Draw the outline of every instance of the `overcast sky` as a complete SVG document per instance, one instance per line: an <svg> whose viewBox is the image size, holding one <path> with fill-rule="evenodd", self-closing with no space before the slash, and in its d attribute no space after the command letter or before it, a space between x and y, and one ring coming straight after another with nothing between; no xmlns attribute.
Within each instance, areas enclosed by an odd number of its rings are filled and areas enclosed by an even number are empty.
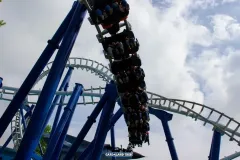
<svg viewBox="0 0 240 160"><path fill-rule="evenodd" d="M238 45L240 38L240 2L235 0L153 0L129 0L131 9L129 17L133 30L141 45L139 51L146 74L147 90L171 98L185 99L202 103L219 110L240 121L239 106L240 84L239 80L240 76L240 49ZM0 5L0 18L6 21L7 25L0 28L0 76L4 78L4 85L9 86L19 87L22 83L46 45L47 40L50 39L72 6L73 1L59 1L55 0L29 1L5 0ZM173 121L169 122L179 158L185 160L206 160L209 154L212 132L211 127L204 127L201 122L195 122L191 119L174 114ZM96 38L96 29L85 20L82 27L71 55L71 57L83 57L92 59L108 65L101 51L102 49ZM145 145L141 148L135 149L147 156L146 160L165 159L171 159L161 124L159 120L151 116L150 146ZM79 106L75 112L68 134L77 135L94 106ZM78 70L73 73L70 90L76 82L82 83L87 89L91 86L96 87L106 85L99 78L89 73ZM116 125L117 145L124 145L128 144L127 129L122 118ZM223 136L221 152L221 157L231 154L240 149L235 142L229 142L227 137ZM96 127L96 123L87 136L87 140L92 140ZM6 102L0 101L0 116L7 106ZM9 135L10 129L4 135L4 140ZM43 80L37 87L41 87ZM109 136L106 143L110 142ZM0 144L4 144L2 138Z"/></svg>

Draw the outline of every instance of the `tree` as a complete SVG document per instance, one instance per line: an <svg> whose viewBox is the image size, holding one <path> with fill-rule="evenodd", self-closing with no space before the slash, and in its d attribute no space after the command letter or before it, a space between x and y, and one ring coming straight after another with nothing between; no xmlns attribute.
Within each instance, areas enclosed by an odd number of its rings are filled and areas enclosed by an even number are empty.
<svg viewBox="0 0 240 160"><path fill-rule="evenodd" d="M46 151L47 147L47 141L42 137L41 136L40 143L43 151L43 155ZM49 136L52 128L50 125L47 125L45 129L44 130L44 134L49 134ZM40 155L41 155L41 154L40 150L39 145L36 150L36 153Z"/></svg>
<svg viewBox="0 0 240 160"><path fill-rule="evenodd" d="M7 23L3 21L5 20L0 20L0 27L6 24Z"/></svg>

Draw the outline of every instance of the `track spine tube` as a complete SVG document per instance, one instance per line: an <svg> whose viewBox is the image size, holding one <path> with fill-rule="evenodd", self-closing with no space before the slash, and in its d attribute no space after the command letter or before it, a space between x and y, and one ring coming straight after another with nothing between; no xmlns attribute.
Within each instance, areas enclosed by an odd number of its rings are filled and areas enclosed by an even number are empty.
<svg viewBox="0 0 240 160"><path fill-rule="evenodd" d="M86 158L91 155L89 155L93 148L95 143L95 139L93 139L93 140L84 151L83 151L78 159L78 160L82 160L86 159ZM108 131L112 128L122 115L123 113L121 107L120 107L116 113L115 113L111 119L111 122L108 128Z"/></svg>
<svg viewBox="0 0 240 160"><path fill-rule="evenodd" d="M37 144L40 139L42 127L45 120L58 85L64 70L66 64L70 54L71 48L70 48L75 41L76 35L78 33L81 26L84 18L86 14L86 8L78 2L76 10L70 23L65 35L58 52L53 63L50 71L48 76L38 100L32 117L27 130L23 138L22 142L16 155L15 160L30 160L33 152L36 148Z"/></svg>
<svg viewBox="0 0 240 160"><path fill-rule="evenodd" d="M77 151L80 145L89 131L91 127L96 121L96 119L104 106L107 101L108 97L108 96L105 92L96 106L86 122L79 133L76 139L72 145L64 158L64 160L68 160L74 157L74 155Z"/></svg>
<svg viewBox="0 0 240 160"><path fill-rule="evenodd" d="M219 160L220 149L221 143L221 136L222 136L220 132L216 130L214 130L212 141L211 149L210 154L210 160Z"/></svg>
<svg viewBox="0 0 240 160"><path fill-rule="evenodd" d="M54 35L51 40L48 41L48 44L37 61L19 89L15 96L14 96L12 100L5 111L0 119L0 138L1 138L14 116L20 107L20 106L24 101L25 98L33 86L36 81L38 77L41 73L54 53L54 52L58 47L67 29L69 23L76 8L76 4L74 1L74 4L72 8L58 29Z"/></svg>
<svg viewBox="0 0 240 160"><path fill-rule="evenodd" d="M65 96L64 95L60 96L62 95L56 95L54 99L50 109L48 113L48 115L45 121L45 123L43 127L42 134L44 130L47 125L50 118L61 96L61 98L60 103L57 109L57 111L54 121L51 132L50 137L51 138L53 133L54 133L55 130L61 113L62 105L61 101L63 100ZM74 68L73 67L69 67L69 68L60 86L58 91L67 91L69 81L70 81L72 73Z"/></svg>
<svg viewBox="0 0 240 160"><path fill-rule="evenodd" d="M115 149L115 138L114 125L113 125L110 130L111 138L111 145L112 149ZM112 157L112 160L116 160L116 157ZM113 118L113 115L112 116Z"/></svg>
<svg viewBox="0 0 240 160"><path fill-rule="evenodd" d="M109 93L109 98L106 104L103 109L98 126L97 131L95 135L95 144L92 152L90 156L92 160L100 160L104 144L107 134L109 125L110 125L111 116L113 112L116 102L118 95L116 86L114 83L114 81L111 81L110 84L107 84L105 91L108 95Z"/></svg>
<svg viewBox="0 0 240 160"><path fill-rule="evenodd" d="M173 115L169 113L158 109L154 109L149 107L149 113L153 114L158 118L161 120L163 127L166 138L167 143L168 145L172 160L178 160L178 157L175 147L171 133L168 123L168 121L172 120L172 117Z"/></svg>
<svg viewBox="0 0 240 160"><path fill-rule="evenodd" d="M52 138L51 138L45 154L43 158L43 160L51 160L54 152L57 145L63 145L63 142L67 133L68 128L71 121L72 116L74 112L78 101L80 96L83 92L83 88L82 84L76 84L73 93L70 98L68 104L64 109L64 112L54 133ZM62 141L62 142L59 141L61 137L62 136L63 136ZM63 135L64 133L66 135ZM64 131L65 128L65 133Z"/></svg>
<svg viewBox="0 0 240 160"><path fill-rule="evenodd" d="M3 85L3 79L4 78L0 77L0 89Z"/></svg>

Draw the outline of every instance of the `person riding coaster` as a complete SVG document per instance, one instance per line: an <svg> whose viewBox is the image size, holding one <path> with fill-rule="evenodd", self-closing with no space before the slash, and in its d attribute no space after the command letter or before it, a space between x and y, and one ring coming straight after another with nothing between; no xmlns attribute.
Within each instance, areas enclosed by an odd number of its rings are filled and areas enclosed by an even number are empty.
<svg viewBox="0 0 240 160"><path fill-rule="evenodd" d="M129 107L125 110L127 110L124 114L125 120L127 124L129 132L129 139L131 144L133 144L133 146L137 145L141 146L143 142L144 143L149 142L148 133L149 129L150 131L148 120L149 122L149 114L145 115L148 111L147 106L145 103L144 105L140 105L138 108L134 107Z"/></svg>
<svg viewBox="0 0 240 160"><path fill-rule="evenodd" d="M140 129L132 128L133 129L129 130L129 140L130 144L129 144L133 149L137 144L140 148L141 147L143 143L148 143L149 146L149 132L147 131L142 132Z"/></svg>
<svg viewBox="0 0 240 160"><path fill-rule="evenodd" d="M124 58L130 58L125 56L124 47L122 43L123 42L113 42L108 46L107 51L107 55L108 59L121 60Z"/></svg>
<svg viewBox="0 0 240 160"><path fill-rule="evenodd" d="M100 2L97 0L95 0L95 3L92 11L90 14L90 16L94 24L98 24L96 25L102 24L102 27L105 29L112 27L112 25L120 22L126 19L129 13L130 8L128 3L124 0L122 0L118 2L116 1L114 2L110 0L105 0L105 2L103 2L104 0Z"/></svg>
<svg viewBox="0 0 240 160"><path fill-rule="evenodd" d="M119 78L121 78L121 76L117 76L117 86L119 93L132 92L138 91L140 93L145 90L146 90L146 84L144 80L144 76L142 73L142 76L136 77L130 76L132 75L127 74L126 76L128 76L128 79L127 83L119 83L118 77Z"/></svg>
<svg viewBox="0 0 240 160"><path fill-rule="evenodd" d="M122 42L124 46L124 49L127 55L136 53L139 49L139 45L140 46L138 41L135 37L133 32L128 30L124 29L124 31L120 33L114 35L110 37L104 37L103 46L104 50L107 51L108 46L112 44L112 42Z"/></svg>
<svg viewBox="0 0 240 160"><path fill-rule="evenodd" d="M111 72L115 75L119 72L121 71L128 70L129 67L134 66L138 66L140 67L142 65L141 60L138 54L134 55L132 55L132 56L126 59L122 60L117 60L113 61L112 65L110 66L111 70Z"/></svg>
<svg viewBox="0 0 240 160"><path fill-rule="evenodd" d="M119 93L132 92L139 91L137 92L142 93L144 89L145 91L146 85L144 81L145 74L143 69L135 66L130 68L126 71L120 71L125 73L123 74L125 75L120 74L120 72L117 73L116 78L117 86ZM121 83L123 82L122 79L127 77L128 81L124 81L127 83ZM124 77L121 77L122 76Z"/></svg>
<svg viewBox="0 0 240 160"><path fill-rule="evenodd" d="M129 107L129 106L133 109L137 109L145 111L146 110L148 109L145 109L147 101L148 101L148 97L146 92L144 91L140 91L138 90L134 93L135 92L131 93L127 92L121 97L122 103L125 107ZM142 108L143 106L143 110Z"/></svg>
<svg viewBox="0 0 240 160"><path fill-rule="evenodd" d="M117 84L117 88L119 93L122 94L124 94L126 92L135 92L137 90L142 90L142 91L146 90L146 84L144 80L140 81L130 81L129 83L123 84Z"/></svg>

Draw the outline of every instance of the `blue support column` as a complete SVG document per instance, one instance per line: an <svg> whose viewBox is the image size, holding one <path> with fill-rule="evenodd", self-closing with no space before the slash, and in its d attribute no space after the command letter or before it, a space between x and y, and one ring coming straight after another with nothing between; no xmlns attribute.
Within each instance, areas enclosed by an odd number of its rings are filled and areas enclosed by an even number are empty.
<svg viewBox="0 0 240 160"><path fill-rule="evenodd" d="M106 104L103 109L101 116L100 121L98 125L97 131L95 135L95 143L92 154L90 159L95 160L100 160L104 144L107 134L109 125L110 125L111 116L113 112L118 95L116 86L113 81L111 83L106 86L105 93L106 91L108 95L109 93L109 98Z"/></svg>
<svg viewBox="0 0 240 160"><path fill-rule="evenodd" d="M4 78L0 77L0 89L3 85L3 79Z"/></svg>
<svg viewBox="0 0 240 160"><path fill-rule="evenodd" d="M25 98L33 86L37 79L48 62L57 48L61 41L65 33L73 14L76 8L76 2L75 4L69 13L66 17L63 22L54 35L51 40L48 41L48 45L47 46L32 69L27 77L12 100L0 119L0 139L7 128L20 106L24 101Z"/></svg>
<svg viewBox="0 0 240 160"><path fill-rule="evenodd" d="M26 123L26 119L25 119L23 111L24 105L22 104L20 108L20 113L22 118L23 128L24 126L24 130L25 132L27 127ZM40 143L38 143L38 144L40 151L41 155L43 155L43 151Z"/></svg>
<svg viewBox="0 0 240 160"><path fill-rule="evenodd" d="M41 135L41 131L52 101L63 72L65 66L69 57L71 48L70 48L75 41L76 35L78 33L86 13L86 8L77 1L77 7L70 24L67 30L58 52L53 63L50 71L46 81L41 92L28 128L24 136L21 144L16 155L15 160L19 159L30 160L32 154L36 147Z"/></svg>
<svg viewBox="0 0 240 160"><path fill-rule="evenodd" d="M52 138L51 138L45 154L43 159L46 160L51 160L57 144L60 144L58 143L58 142L64 129L66 125L68 120L72 121L71 120L72 116L75 109L80 96L83 92L83 86L80 84L76 84L75 88L71 97L69 101L67 106L65 107L64 112L56 129L54 133ZM63 136L65 137L67 132L67 130ZM62 143L61 145L63 144L64 139L63 140L63 141L59 143ZM65 128L68 129L68 126Z"/></svg>
<svg viewBox="0 0 240 160"><path fill-rule="evenodd" d="M57 145L55 149L55 151L52 157L52 160L58 160L61 153L62 148L64 143L64 141L66 137L68 129L69 128L73 114L72 112L71 117L71 118L69 118L64 128L60 138ZM64 98L63 96L62 98Z"/></svg>
<svg viewBox="0 0 240 160"><path fill-rule="evenodd" d="M114 129L114 125L113 125L110 131L111 137L111 145L112 149L115 149L115 136ZM116 157L112 157L112 160L116 160Z"/></svg>
<svg viewBox="0 0 240 160"><path fill-rule="evenodd" d="M51 132L50 137L51 139L52 135L52 134L55 130L58 122L62 107L62 105L61 101L64 100L64 95L60 96L61 95L56 95L54 99L51 107L48 113L47 120L46 118L45 123L43 127L43 132L45 128L48 123L49 120L54 110L56 105L58 102L61 96L60 104L58 106L56 115L54 121ZM73 67L69 67L68 71L65 76L62 82L61 86L60 86L58 91L64 91L62 90L66 91L68 87L68 84L71 78L72 73L74 68Z"/></svg>
<svg viewBox="0 0 240 160"><path fill-rule="evenodd" d="M84 151L80 156L78 159L79 160L83 160L87 158L91 152L93 148L95 143L95 139L93 139L93 140ZM119 119L123 114L121 107L118 109L118 110L111 119L111 122L108 128L108 131L112 128Z"/></svg>
<svg viewBox="0 0 240 160"><path fill-rule="evenodd" d="M211 160L211 155L212 157L211 153L212 155L212 150L214 138L214 134L212 137L212 142L211 140L212 144L211 142L210 152L208 158L208 160Z"/></svg>
<svg viewBox="0 0 240 160"><path fill-rule="evenodd" d="M80 145L93 124L94 123L96 122L96 119L101 111L106 102L108 98L108 96L105 92L91 114L79 133L75 141L72 145L64 158L64 160L68 160L74 157L74 155L77 151Z"/></svg>
<svg viewBox="0 0 240 160"><path fill-rule="evenodd" d="M59 105L58 105L56 114L54 120L52 128L50 135L50 140L56 128L61 114L65 98L65 95L62 95L60 101ZM67 85L64 89L64 91L67 91L68 85L67 83Z"/></svg>
<svg viewBox="0 0 240 160"><path fill-rule="evenodd" d="M149 107L149 113L153 114L161 120L163 127L166 138L166 140L168 144L169 149L172 159L173 160L178 160L178 157L175 147L171 133L168 123L168 121L172 120L172 117L173 115L161 110L155 109Z"/></svg>
<svg viewBox="0 0 240 160"><path fill-rule="evenodd" d="M65 126L64 127L64 128L60 137L55 148L55 151L54 152L51 160L59 160L59 155L60 157L61 151L64 143L65 137L66 139L67 132L69 128L71 121L71 119L73 115L73 113L72 113Z"/></svg>
<svg viewBox="0 0 240 160"><path fill-rule="evenodd" d="M20 108L20 112L21 116L24 129L24 131L25 131L27 127L26 122L23 111L23 103Z"/></svg>
<svg viewBox="0 0 240 160"><path fill-rule="evenodd" d="M212 142L210 154L210 160L219 160L220 149L221 141L221 137L222 135L219 131L215 130L214 130Z"/></svg>
<svg viewBox="0 0 240 160"><path fill-rule="evenodd" d="M91 153L95 143L95 139L92 140L92 141L88 146L81 154L78 158L78 160L86 160L88 158L89 160L88 156L90 156L90 152Z"/></svg>

